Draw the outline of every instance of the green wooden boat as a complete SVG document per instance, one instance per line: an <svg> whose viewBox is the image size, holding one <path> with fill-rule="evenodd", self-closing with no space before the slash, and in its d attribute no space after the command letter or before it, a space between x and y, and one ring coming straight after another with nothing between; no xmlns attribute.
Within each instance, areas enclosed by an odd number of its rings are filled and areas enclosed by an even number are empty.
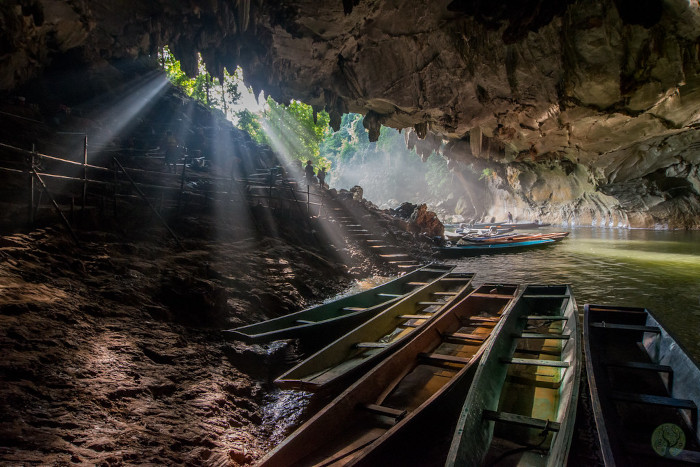
<svg viewBox="0 0 700 467"><path fill-rule="evenodd" d="M447 466L482 465L497 465L558 466L566 464L574 426L580 379L581 340L578 329L578 313L570 285L551 286L531 285L526 288L522 298L502 323L502 331L487 345L462 409L446 462Z"/></svg>
<svg viewBox="0 0 700 467"><path fill-rule="evenodd" d="M299 338L305 339L312 338L316 344L325 344L339 337L384 310L403 297L429 284L451 272L454 266L429 265L411 272L379 286L326 303L283 316L258 323L223 331L225 339L239 340L249 343L262 343L280 339Z"/></svg>
<svg viewBox="0 0 700 467"><path fill-rule="evenodd" d="M433 319L405 345L376 366L303 425L260 462L261 466L296 465L420 465L432 464L440 457L444 460L464 396L470 385L483 348L512 308L519 295L517 284L485 284Z"/></svg>
<svg viewBox="0 0 700 467"><path fill-rule="evenodd" d="M467 295L474 275L470 273L450 273L417 291L401 299L379 314L320 350L275 380L276 384L283 388L294 388L323 393L327 395L348 386L353 380L399 348L422 327Z"/></svg>

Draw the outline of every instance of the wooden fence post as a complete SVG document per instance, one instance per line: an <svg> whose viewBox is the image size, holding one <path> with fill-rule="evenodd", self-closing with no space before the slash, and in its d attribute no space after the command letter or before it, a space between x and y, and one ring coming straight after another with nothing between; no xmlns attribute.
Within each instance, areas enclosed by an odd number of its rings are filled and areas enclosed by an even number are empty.
<svg viewBox="0 0 700 467"><path fill-rule="evenodd" d="M34 223L34 195L35 189L34 182L35 184L34 178L31 172L33 171L35 164L35 145L33 142L32 146L32 150L28 160L29 164L29 180L28 209L28 222L30 227L33 227Z"/></svg>
<svg viewBox="0 0 700 467"><path fill-rule="evenodd" d="M83 194L81 215L84 219L86 207L87 188L88 180L87 174L88 154L88 136L86 132L84 136L83 173Z"/></svg>

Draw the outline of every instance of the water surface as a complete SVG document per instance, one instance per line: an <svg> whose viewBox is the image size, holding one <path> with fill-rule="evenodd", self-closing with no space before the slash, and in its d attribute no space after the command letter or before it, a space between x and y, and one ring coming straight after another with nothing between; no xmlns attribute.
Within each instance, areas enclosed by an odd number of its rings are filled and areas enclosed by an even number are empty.
<svg viewBox="0 0 700 467"><path fill-rule="evenodd" d="M582 314L584 303L590 303L644 307L652 310L662 323L688 351L696 362L700 362L700 343L698 339L700 332L700 232L608 229L598 228L568 228L572 235L555 245L519 252L444 260L456 266L455 272L476 272L474 285L487 282L542 283L546 284L567 283L572 285L579 310ZM562 231L559 227L547 231Z"/></svg>

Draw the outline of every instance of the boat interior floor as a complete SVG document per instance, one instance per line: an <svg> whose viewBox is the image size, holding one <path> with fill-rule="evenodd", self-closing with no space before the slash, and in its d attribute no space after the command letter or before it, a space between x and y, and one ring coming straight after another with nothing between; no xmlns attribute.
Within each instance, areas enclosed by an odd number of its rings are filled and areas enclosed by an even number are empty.
<svg viewBox="0 0 700 467"><path fill-rule="evenodd" d="M543 454L547 454L553 439L560 402L560 385L567 367L553 366L560 362L563 349L568 343L568 339L561 339L564 320L536 320L528 322L523 334L528 333L538 338L519 338L512 360L520 362L539 362L543 364L519 364L509 365L505 383L499 402L497 414L504 414L508 418L511 414L526 421L524 424L495 422L493 439L485 461L485 465L543 465ZM544 421L546 427L552 420L551 429L528 426L525 423ZM552 335L556 338L539 337L540 335Z"/></svg>

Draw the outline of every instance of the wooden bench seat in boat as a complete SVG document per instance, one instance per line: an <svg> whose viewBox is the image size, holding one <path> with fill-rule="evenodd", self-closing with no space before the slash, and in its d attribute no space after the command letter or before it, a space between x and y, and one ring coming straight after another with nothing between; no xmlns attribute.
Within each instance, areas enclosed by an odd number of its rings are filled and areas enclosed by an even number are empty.
<svg viewBox="0 0 700 467"><path fill-rule="evenodd" d="M436 353L421 353L418 355L421 360L433 362L438 363L452 363L465 365L469 363L472 359L468 358L451 355L442 354Z"/></svg>
<svg viewBox="0 0 700 467"><path fill-rule="evenodd" d="M457 333L451 333L449 334L443 334L442 337L445 341L456 343L461 343L471 341L475 341L482 342L490 336L486 335L477 334Z"/></svg>
<svg viewBox="0 0 700 467"><path fill-rule="evenodd" d="M429 319L433 317L433 315L419 314L408 314L404 315L401 315L397 316L397 319Z"/></svg>
<svg viewBox="0 0 700 467"><path fill-rule="evenodd" d="M567 334L540 333L524 332L521 334L514 334L514 338L515 337L526 339L547 339L566 340L571 338L571 336Z"/></svg>
<svg viewBox="0 0 700 467"><path fill-rule="evenodd" d="M564 321L568 319L567 317L559 315L529 315L527 316L522 316L521 319L530 320L557 320Z"/></svg>
<svg viewBox="0 0 700 467"><path fill-rule="evenodd" d="M377 415L386 416L392 418L397 422L404 418L407 414L407 410L401 410L375 404L367 404L362 406L363 409L369 412Z"/></svg>
<svg viewBox="0 0 700 467"><path fill-rule="evenodd" d="M616 331L632 331L639 332L660 333L661 331L659 327L655 326L631 325L629 324L621 324L601 322L595 322L590 324L591 328L592 327L611 330Z"/></svg>
<svg viewBox="0 0 700 467"><path fill-rule="evenodd" d="M513 413L484 410L483 413L483 417L488 420L506 423L538 429L545 431L559 432L560 428L560 423L542 419L535 418Z"/></svg>
<svg viewBox="0 0 700 467"><path fill-rule="evenodd" d="M570 366L570 363L565 361L547 360L534 359L520 358L504 358L499 361L505 364L526 365L550 367L567 368Z"/></svg>
<svg viewBox="0 0 700 467"><path fill-rule="evenodd" d="M643 362L621 361L609 361L604 364L609 367L617 367L629 369L649 371L664 373L668 373L668 391L671 395L673 386L673 370L671 366Z"/></svg>
<svg viewBox="0 0 700 467"><path fill-rule="evenodd" d="M698 422L698 409L694 401L690 400L646 394L642 394L617 391L612 391L610 396L613 400L626 402L660 406L665 407L689 410L691 414L692 429L697 430Z"/></svg>

